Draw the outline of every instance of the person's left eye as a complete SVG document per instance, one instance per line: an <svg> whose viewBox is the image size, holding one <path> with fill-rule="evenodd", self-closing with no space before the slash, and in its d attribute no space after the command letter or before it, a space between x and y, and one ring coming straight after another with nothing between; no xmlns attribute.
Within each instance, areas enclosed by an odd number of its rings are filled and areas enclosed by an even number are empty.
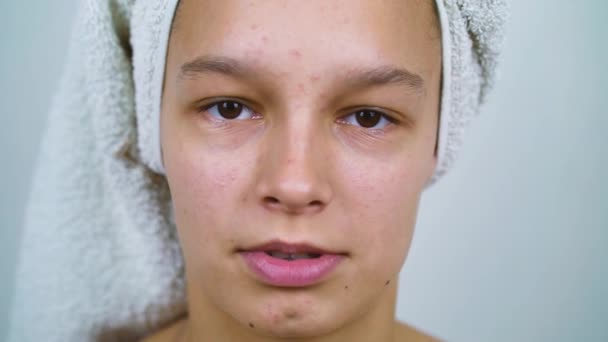
<svg viewBox="0 0 608 342"><path fill-rule="evenodd" d="M364 128L371 129L382 129L393 122L391 118L385 114L379 111L370 109L361 109L341 119L341 121L347 124Z"/></svg>
<svg viewBox="0 0 608 342"><path fill-rule="evenodd" d="M251 119L255 118L256 114L252 109L245 105L240 102L232 100L223 100L211 104L204 107L203 110L216 119L225 120L244 120Z"/></svg>

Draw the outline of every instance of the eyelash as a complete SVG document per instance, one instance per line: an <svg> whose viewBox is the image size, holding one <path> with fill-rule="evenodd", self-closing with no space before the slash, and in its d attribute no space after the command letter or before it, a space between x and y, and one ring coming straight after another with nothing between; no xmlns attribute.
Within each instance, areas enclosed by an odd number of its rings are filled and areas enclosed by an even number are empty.
<svg viewBox="0 0 608 342"><path fill-rule="evenodd" d="M209 104L199 107L199 112L204 112L210 114L214 119L224 121L242 120L251 119L256 119L261 118L261 115L257 113L248 106L241 101L237 100L227 99L223 99L221 100L215 101ZM250 118L241 119L233 118L227 118L223 116L219 113L219 105L228 103L235 104L241 107L241 111L239 111L238 117L241 114L243 109L247 109L250 114ZM215 115L211 112L214 107L218 107L215 111L220 115Z"/></svg>
<svg viewBox="0 0 608 342"><path fill-rule="evenodd" d="M361 107L353 111L350 111L349 114L338 119L339 122L349 125L365 129L369 131L380 131L384 130L386 126L393 124L398 124L398 121L389 115L382 111L377 109ZM365 113L363 112L372 113L379 116L378 122L371 127L365 127L360 125L356 117L358 114ZM375 127L381 123L381 127ZM349 118L353 118L350 121ZM353 123L357 121L357 124Z"/></svg>
<svg viewBox="0 0 608 342"><path fill-rule="evenodd" d="M222 99L199 107L198 111L207 113L217 120L226 121L232 121L252 119L257 119L261 118L261 114L256 113L255 111L241 101L240 100L226 99ZM337 122L365 129L371 131L380 131L390 124L398 124L397 120L382 111L376 109L363 107L359 107L347 115L340 117ZM380 116L377 123L371 127L366 127L353 123L357 121L356 115L360 114L365 112L375 114ZM220 108L218 107L222 104L230 104L240 106L241 108L237 117L231 118L227 118L219 113ZM243 119L236 119L246 109L250 117ZM382 123L382 128L377 128L376 126L380 123ZM217 114L210 113L214 108L218 108L214 110ZM350 120L347 118L354 118Z"/></svg>

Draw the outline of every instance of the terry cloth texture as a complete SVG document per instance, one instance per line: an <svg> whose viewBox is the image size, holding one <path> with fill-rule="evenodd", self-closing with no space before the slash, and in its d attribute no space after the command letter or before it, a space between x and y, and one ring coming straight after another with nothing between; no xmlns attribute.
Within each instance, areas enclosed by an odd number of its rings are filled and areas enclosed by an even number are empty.
<svg viewBox="0 0 608 342"><path fill-rule="evenodd" d="M26 214L8 342L133 341L156 330L186 312L184 267L174 222L170 195L160 159L159 115L167 42L177 0L83 0L78 11L64 75L52 107L43 139ZM462 142L461 136L468 121L478 113L479 106L493 82L505 24L506 3L500 0L437 0L441 19L443 51L443 87L438 156L439 162L433 182L443 175L452 163Z"/></svg>

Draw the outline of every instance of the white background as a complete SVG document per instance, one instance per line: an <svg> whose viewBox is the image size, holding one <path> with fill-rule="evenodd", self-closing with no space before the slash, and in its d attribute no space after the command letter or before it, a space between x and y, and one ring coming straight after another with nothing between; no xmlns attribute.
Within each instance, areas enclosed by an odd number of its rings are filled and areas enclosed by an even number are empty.
<svg viewBox="0 0 608 342"><path fill-rule="evenodd" d="M460 158L451 172L424 195L415 240L401 276L398 317L449 341L608 341L608 182L605 178L608 162L608 6L602 0L511 0L512 11L501 79L482 115L470 126ZM51 99L62 69L76 0L0 2L0 174L0 341L5 332L24 206L26 201L35 158Z"/></svg>

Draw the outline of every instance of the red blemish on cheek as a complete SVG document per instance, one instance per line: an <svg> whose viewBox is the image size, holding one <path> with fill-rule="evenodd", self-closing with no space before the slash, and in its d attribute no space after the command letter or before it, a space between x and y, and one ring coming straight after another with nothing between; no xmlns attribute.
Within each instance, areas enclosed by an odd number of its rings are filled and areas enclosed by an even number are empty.
<svg viewBox="0 0 608 342"><path fill-rule="evenodd" d="M305 92L305 88L303 84L301 83L300 83L296 86L298 87L298 91L303 92Z"/></svg>
<svg viewBox="0 0 608 342"><path fill-rule="evenodd" d="M320 80L320 76L317 74L315 74L310 77L311 82L316 82Z"/></svg>
<svg viewBox="0 0 608 342"><path fill-rule="evenodd" d="M290 56L295 58L298 59L301 57L301 52L295 49L291 49L293 50L289 50L289 54Z"/></svg>
<svg viewBox="0 0 608 342"><path fill-rule="evenodd" d="M257 24L254 24L250 26L250 29L253 30L257 30L258 26Z"/></svg>
<svg viewBox="0 0 608 342"><path fill-rule="evenodd" d="M268 41L268 37L265 35L264 34L261 38L261 39L263 43L267 43Z"/></svg>

